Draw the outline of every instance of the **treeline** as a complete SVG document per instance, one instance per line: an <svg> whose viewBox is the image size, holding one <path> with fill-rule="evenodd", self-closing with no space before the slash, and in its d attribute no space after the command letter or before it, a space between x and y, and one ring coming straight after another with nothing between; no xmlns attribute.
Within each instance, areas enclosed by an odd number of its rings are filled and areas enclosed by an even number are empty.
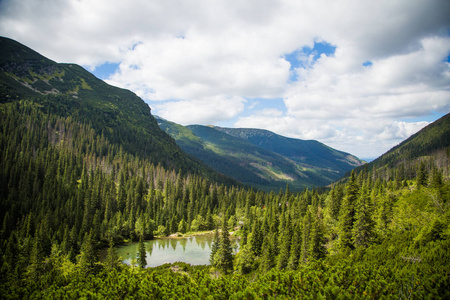
<svg viewBox="0 0 450 300"><path fill-rule="evenodd" d="M16 102L0 106L0 182L1 258L2 296L14 298L29 297L56 297L69 290L73 297L104 297L109 295L106 287L117 289L117 297L144 295L155 297L170 297L172 288L177 292L190 292L189 282L199 289L191 295L201 297L209 292L218 298L308 295L313 298L341 295L358 298L365 296L375 298L385 295L448 296L449 277L450 185L441 168L426 161L408 169L408 177L399 169L393 169L389 179L367 170L352 173L347 182L336 184L327 191L307 190L301 193L291 193L288 186L284 191L267 193L213 183L200 174L195 175L153 164L151 159L129 153L90 126L73 117L44 112L30 102ZM216 279L212 279L209 268L186 268L185 273L169 271L163 268L142 270L120 265L114 251L114 244L130 240L137 241L171 233L214 229L220 226L222 234L214 243L217 247L211 261ZM227 243L229 229L241 237L239 254L230 257ZM107 262L99 263L96 249L109 246Z"/></svg>

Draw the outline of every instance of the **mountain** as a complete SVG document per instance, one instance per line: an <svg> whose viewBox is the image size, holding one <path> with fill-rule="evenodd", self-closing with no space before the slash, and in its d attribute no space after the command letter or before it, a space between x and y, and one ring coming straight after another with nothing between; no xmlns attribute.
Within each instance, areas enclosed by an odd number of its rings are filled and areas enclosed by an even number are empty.
<svg viewBox="0 0 450 300"><path fill-rule="evenodd" d="M214 127L218 130L239 138L244 139L257 146L284 156L298 163L325 169L331 169L342 174L355 167L360 166L363 162L353 155L334 149L314 140L303 140L284 137L269 131L260 129L232 128L228 128Z"/></svg>
<svg viewBox="0 0 450 300"><path fill-rule="evenodd" d="M435 167L444 170L444 175L448 176L450 151L450 113L449 113L427 126L398 145L394 147L370 163L363 167L380 175L385 178L392 178L395 173L401 173L399 177L409 179L416 176L416 170L418 165L422 162L427 163L428 171ZM360 166L357 171L363 170Z"/></svg>
<svg viewBox="0 0 450 300"><path fill-rule="evenodd" d="M217 171L231 177L240 182L250 185L261 187L268 185L270 182L259 176L244 166L237 160L232 157L229 157L216 153L218 149L211 144L206 142L197 136L188 128L178 124L156 117L160 127L175 139L177 143L184 151L200 160ZM206 128L209 129L214 131L214 129Z"/></svg>
<svg viewBox="0 0 450 300"><path fill-rule="evenodd" d="M149 160L152 164L161 165L166 168L179 170L185 173L202 173L213 179L224 182L234 182L213 171L196 159L185 154L170 136L160 129L147 104L131 91L115 87L107 84L76 64L57 63L44 57L33 50L13 40L2 37L0 41L0 104L29 101L36 108L44 112L63 117L70 117L93 128L95 133L128 154L137 155Z"/></svg>
<svg viewBox="0 0 450 300"><path fill-rule="evenodd" d="M348 171L362 164L360 160L349 154L338 151L316 141L304 141L283 137L266 130L250 129L236 129L197 125L183 126L157 117L159 126L173 137L181 148L190 154L200 159L214 169L245 184L267 191L285 188L288 183L292 190L301 190L308 187L327 185L338 179Z"/></svg>

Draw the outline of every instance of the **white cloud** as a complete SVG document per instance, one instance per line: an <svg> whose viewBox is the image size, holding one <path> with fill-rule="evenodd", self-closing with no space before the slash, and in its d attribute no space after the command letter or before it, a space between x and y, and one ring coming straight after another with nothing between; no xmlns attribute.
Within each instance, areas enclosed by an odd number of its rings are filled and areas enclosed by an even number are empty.
<svg viewBox="0 0 450 300"><path fill-rule="evenodd" d="M237 97L217 96L212 98L197 100L186 100L165 102L161 102L154 105L158 112L159 116L169 120L177 120L178 123L183 125L198 124L212 124L233 118L243 110L245 99Z"/></svg>
<svg viewBox="0 0 450 300"><path fill-rule="evenodd" d="M153 112L167 119L184 124L193 123L212 124L246 115L238 119L237 126L262 127L289 136L308 139L318 139L333 146L365 157L379 155L408 134L424 126L423 122L403 122L411 118L420 118L433 112L446 113L450 110L450 65L444 62L450 53L450 2L439 0L344 0L340 1L318 0L249 0L176 1L134 0L130 1L110 0L2 0L0 4L0 34L16 39L57 62L72 62L84 65L91 70L105 62L120 63L119 71L110 77L108 82L132 90L152 104ZM298 82L291 82L290 64L282 57L324 40L336 47L335 54L313 61L311 56L299 56L308 67L295 69ZM257 115L248 115L246 98L284 98L286 112L258 108ZM369 60L372 66L362 66Z"/></svg>

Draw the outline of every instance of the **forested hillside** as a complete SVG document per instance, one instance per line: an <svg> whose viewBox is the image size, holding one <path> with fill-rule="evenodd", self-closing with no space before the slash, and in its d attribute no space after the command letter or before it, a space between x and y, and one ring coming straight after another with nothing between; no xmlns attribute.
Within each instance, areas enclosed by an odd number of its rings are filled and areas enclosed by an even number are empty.
<svg viewBox="0 0 450 300"><path fill-rule="evenodd" d="M288 184L292 190L297 191L316 186L325 186L341 178L345 173L362 164L359 159L349 154L336 150L316 141L305 141L283 137L266 130L250 129L236 129L196 125L190 125L185 127L169 121L157 118L159 126L173 137L181 148L188 153L196 157L214 169L247 185L269 192L273 190L277 191Z"/></svg>
<svg viewBox="0 0 450 300"><path fill-rule="evenodd" d="M414 175L416 168L421 168L423 174L425 167L430 168L430 164L445 171L444 176L449 176L450 152L450 114L447 114L424 128L387 152L375 160L364 166L355 170L359 171L363 169L367 169L386 179L390 179L397 178L397 179L410 178Z"/></svg>
<svg viewBox="0 0 450 300"><path fill-rule="evenodd" d="M347 181L333 184L329 190L308 189L299 193L286 188L279 192L266 193L233 185L184 154L164 132L159 130L143 101L126 91L113 102L103 91L117 91L94 78L71 75L71 67L81 71L80 67L56 64L7 39L0 39L4 56L1 61L0 159L0 299L80 298L221 299L299 298L319 299L450 298L450 185L448 165L437 164L434 153L440 153L448 160L448 152L423 150L423 164L411 164L406 174L395 172L388 179L383 173L367 168L351 173ZM216 231L209 266L192 266L182 263L145 269L145 248L141 247L143 240L174 233L201 230ZM130 266L122 264L113 246L128 241L140 241L137 264ZM237 255L231 255L229 231L240 238L240 249ZM436 139L448 125L446 121L435 124ZM106 260L99 261L98 250L108 248Z"/></svg>
<svg viewBox="0 0 450 300"><path fill-rule="evenodd" d="M46 58L29 48L7 38L0 38L0 103L13 103L19 100L32 101L29 105L34 107L45 114L69 119L90 127L95 135L109 142L115 149L133 155L145 158L155 165L161 164L164 168L179 170L183 173L203 173L217 181L231 184L235 182L217 174L198 161L186 155L167 134L160 129L151 113L148 105L141 99L130 91L111 86L91 74L78 65L70 64L58 64ZM58 142L58 132L53 138L53 143ZM102 157L107 149L103 146L102 153L96 153Z"/></svg>

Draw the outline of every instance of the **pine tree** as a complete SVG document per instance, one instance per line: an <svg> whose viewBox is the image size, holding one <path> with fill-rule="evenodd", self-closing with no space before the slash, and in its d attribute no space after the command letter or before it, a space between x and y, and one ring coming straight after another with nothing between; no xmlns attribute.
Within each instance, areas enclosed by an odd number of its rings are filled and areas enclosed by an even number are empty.
<svg viewBox="0 0 450 300"><path fill-rule="evenodd" d="M304 263L308 261L310 254L310 246L309 248L311 235L312 222L312 218L310 209L307 209L306 215L305 216L303 220L302 232L302 236L301 241L302 241L301 248L301 256L300 261Z"/></svg>
<svg viewBox="0 0 450 300"><path fill-rule="evenodd" d="M278 256L277 267L280 270L284 269L287 266L290 254L290 249L292 236L290 220L289 216L282 234L281 235L281 243L280 252Z"/></svg>
<svg viewBox="0 0 450 300"><path fill-rule="evenodd" d="M359 192L359 188L356 181L356 176L353 170L350 179L347 185L346 194L341 208L339 222L339 244L341 248L348 248L353 249L354 247L352 240L352 231L355 219L355 205L358 198Z"/></svg>
<svg viewBox="0 0 450 300"><path fill-rule="evenodd" d="M227 214L224 214L222 226L221 231L220 246L216 253L214 257L214 262L217 268L226 274L233 270L233 260L231 243L229 237L229 233L227 227L227 217L226 219Z"/></svg>
<svg viewBox="0 0 450 300"><path fill-rule="evenodd" d="M206 230L210 230L214 228L215 227L213 218L211 213L208 209L208 211L205 221L205 228Z"/></svg>
<svg viewBox="0 0 450 300"><path fill-rule="evenodd" d="M242 245L239 252L237 256L236 267L240 274L245 274L250 273L254 265L255 257L253 253L250 248L250 244L247 244L243 246Z"/></svg>
<svg viewBox="0 0 450 300"><path fill-rule="evenodd" d="M264 238L259 225L260 223L258 219L255 219L253 224L252 231L249 241L250 245L251 245L251 249L255 256L260 256L261 254L261 250L263 242L263 238Z"/></svg>
<svg viewBox="0 0 450 300"><path fill-rule="evenodd" d="M30 279L35 280L36 280L42 275L44 266L43 263L44 259L44 255L42 247L39 236L36 236L34 240L34 241L30 258L30 265L28 270L30 278Z"/></svg>
<svg viewBox="0 0 450 300"><path fill-rule="evenodd" d="M425 163L422 161L419 166L418 168L417 175L417 183L418 187L422 186L426 186L428 182L428 172L427 174Z"/></svg>
<svg viewBox="0 0 450 300"><path fill-rule="evenodd" d="M443 177L442 170L438 169L439 168L434 167L432 171L431 182L431 186L438 189L442 187L443 183Z"/></svg>
<svg viewBox="0 0 450 300"><path fill-rule="evenodd" d="M242 232L241 236L240 245L242 247L246 245L247 244L248 234L247 225L243 225L242 228Z"/></svg>
<svg viewBox="0 0 450 300"><path fill-rule="evenodd" d="M296 225L293 232L293 237L291 243L291 248L290 255L287 267L290 270L295 270L297 269L301 253L301 246L302 242L301 237L302 234L300 225L296 223Z"/></svg>
<svg viewBox="0 0 450 300"><path fill-rule="evenodd" d="M179 232L184 233L186 233L186 223L184 219L181 219L181 220L178 225L178 228L177 228Z"/></svg>
<svg viewBox="0 0 450 300"><path fill-rule="evenodd" d="M321 213L319 208L317 212L312 215L313 219L311 228L311 232L310 243L309 248L310 258L314 260L318 260L324 258L326 254L326 249L324 245L324 226L323 226Z"/></svg>
<svg viewBox="0 0 450 300"><path fill-rule="evenodd" d="M384 238L388 233L388 226L391 221L392 215L392 206L396 200L394 194L382 194L377 200L377 205L375 213L375 225L376 233L377 237Z"/></svg>
<svg viewBox="0 0 450 300"><path fill-rule="evenodd" d="M115 249L114 243L112 238L110 238L109 242L109 246L105 262L106 267L111 270L117 268L119 265L120 264L118 256Z"/></svg>
<svg viewBox="0 0 450 300"><path fill-rule="evenodd" d="M214 259L217 252L220 247L220 240L218 230L216 227L211 248L210 260L210 264L213 266L215 266L215 261Z"/></svg>
<svg viewBox="0 0 450 300"><path fill-rule="evenodd" d="M81 251L79 260L79 264L82 269L87 273L89 273L93 271L98 260L97 252L94 245L93 235L93 231L91 230L88 235L86 232L84 239L81 249Z"/></svg>
<svg viewBox="0 0 450 300"><path fill-rule="evenodd" d="M147 264L146 259L146 251L142 236L141 236L139 241L137 257L138 266L142 268L145 268Z"/></svg>
<svg viewBox="0 0 450 300"><path fill-rule="evenodd" d="M372 240L374 226L372 218L372 211L370 197L369 193L369 189L365 183L361 190L356 207L355 217L355 221L353 229L353 244L357 247L368 247Z"/></svg>
<svg viewBox="0 0 450 300"><path fill-rule="evenodd" d="M337 220L339 216L339 213L341 205L342 194L342 190L340 186L334 186L331 191L329 195L329 202L328 204L331 216L333 219Z"/></svg>
<svg viewBox="0 0 450 300"><path fill-rule="evenodd" d="M260 269L265 272L273 268L276 264L275 258L274 239L276 243L276 238L274 233L270 233L264 237L264 240L262 248L262 253Z"/></svg>

